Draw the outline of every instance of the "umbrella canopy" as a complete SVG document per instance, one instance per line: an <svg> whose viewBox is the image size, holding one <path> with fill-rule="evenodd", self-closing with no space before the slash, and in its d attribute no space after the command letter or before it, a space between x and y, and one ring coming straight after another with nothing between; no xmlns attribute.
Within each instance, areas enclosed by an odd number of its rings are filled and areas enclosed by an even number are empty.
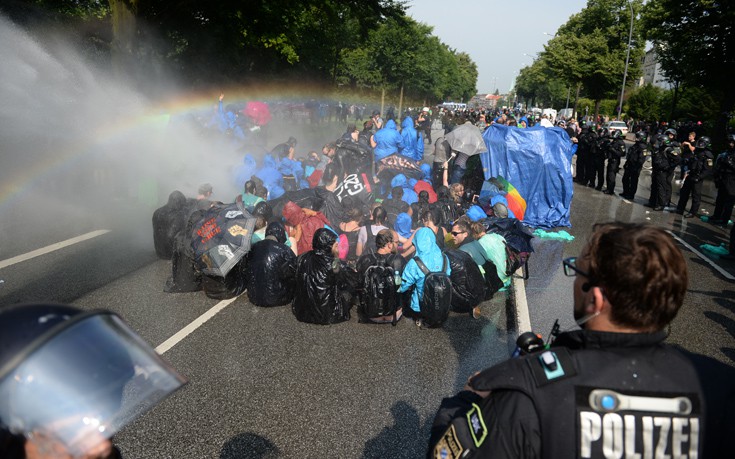
<svg viewBox="0 0 735 459"><path fill-rule="evenodd" d="M526 210L527 204L516 188L501 175L496 178L506 192L506 197L509 206L518 219L522 220Z"/></svg>
<svg viewBox="0 0 735 459"><path fill-rule="evenodd" d="M204 274L225 277L232 268L249 252L256 219L239 202L222 207L212 207L204 215L200 222L194 225L191 236L191 244L198 267Z"/></svg>
<svg viewBox="0 0 735 459"><path fill-rule="evenodd" d="M445 136L445 140L449 143L451 149L471 156L488 151L481 133L478 127L474 126L471 122L468 121L453 130Z"/></svg>
<svg viewBox="0 0 735 459"><path fill-rule="evenodd" d="M270 122L271 118L271 114L268 106L266 103L257 101L251 101L247 103L245 109L241 111L246 115L250 117L256 125L260 126L264 126Z"/></svg>

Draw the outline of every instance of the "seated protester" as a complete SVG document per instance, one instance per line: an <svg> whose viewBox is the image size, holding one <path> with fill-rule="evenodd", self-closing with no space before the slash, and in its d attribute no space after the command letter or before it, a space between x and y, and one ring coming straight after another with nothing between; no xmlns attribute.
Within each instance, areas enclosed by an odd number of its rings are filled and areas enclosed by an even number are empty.
<svg viewBox="0 0 735 459"><path fill-rule="evenodd" d="M291 302L294 295L294 280L296 261L296 257L291 249L286 246L287 237L283 224L279 222L270 222L265 232L265 239L253 244L248 254L247 274L247 293L249 301L256 306L281 306Z"/></svg>
<svg viewBox="0 0 735 459"><path fill-rule="evenodd" d="M343 209L339 199L335 191L344 178L343 174L336 163L328 163L325 168L322 175L322 180L325 186L316 187L315 190L318 197L324 201L321 210L326 217L330 226L337 225L344 220L343 213Z"/></svg>
<svg viewBox="0 0 735 459"><path fill-rule="evenodd" d="M183 193L179 191L173 191L169 196L167 204L155 210L152 217L153 233L153 240L156 253L159 258L169 260L173 255L175 236L185 228L188 215L187 200Z"/></svg>
<svg viewBox="0 0 735 459"><path fill-rule="evenodd" d="M438 219L437 214L438 212L434 207L423 212L420 217L421 225L424 227L430 228L436 236L436 240L437 244L441 250L444 250L446 238L448 233L444 227L438 226L437 221Z"/></svg>
<svg viewBox="0 0 735 459"><path fill-rule="evenodd" d="M495 233L487 233L483 224L479 222L476 222L471 225L471 230L476 241L483 248L485 259L491 261L495 266L498 278L503 284L503 289L509 287L511 280L511 276L507 274L506 269L507 261L506 242L502 235ZM484 272L486 276L490 273Z"/></svg>
<svg viewBox="0 0 735 459"><path fill-rule="evenodd" d="M235 185L237 187L243 186L247 180L251 180L252 175L256 172L257 168L257 164L255 158L250 154L245 154L243 158L243 164L240 165L234 168L233 172Z"/></svg>
<svg viewBox="0 0 735 459"><path fill-rule="evenodd" d="M486 292L486 299L491 298L493 294L503 287L504 283L500 278L495 260L490 258L486 250L474 237L472 231L473 225L465 215L455 222L451 233L454 239L456 248L469 254L478 266L485 280ZM505 268L505 259L501 267ZM482 224L476 223L475 226Z"/></svg>
<svg viewBox="0 0 735 459"><path fill-rule="evenodd" d="M268 200L277 199L283 192L283 179L282 174L278 171L276 160L269 153L263 157L263 166L253 175L262 181L263 185L269 192Z"/></svg>
<svg viewBox="0 0 735 459"><path fill-rule="evenodd" d="M317 230L330 224L323 213L308 209L303 209L290 200L283 208L283 217L288 224L295 228L294 236L297 243L297 250L300 255L312 250L312 241Z"/></svg>
<svg viewBox="0 0 735 459"><path fill-rule="evenodd" d="M392 188L390 199L385 199L381 204L385 209L387 213L387 222L390 227L395 226L396 218L400 213L406 213L411 214L411 209L408 203L403 200L403 187L397 186Z"/></svg>
<svg viewBox="0 0 735 459"><path fill-rule="evenodd" d="M445 274L451 275L451 268L446 258L436 244L434 235L429 228L419 228L414 235L413 243L416 248L416 256L408 261L402 275L402 281L399 293L406 292L414 286L411 297L410 308L404 309L404 314L415 319L418 326L423 326L421 307L421 301L423 297L424 283L426 276L416 261L418 257L430 272L441 272L443 267L446 265Z"/></svg>
<svg viewBox="0 0 735 459"><path fill-rule="evenodd" d="M184 230L179 232L175 237L172 261L172 276L167 279L163 291L169 293L173 293L192 292L202 290L202 282L201 273L196 264L194 251L191 244L195 226L198 225L207 211L203 209L197 209L192 212L187 221Z"/></svg>
<svg viewBox="0 0 735 459"><path fill-rule="evenodd" d="M273 213L271 206L266 202L260 202L255 207L252 213L257 219L251 241L252 244L261 241L265 238L266 228L268 224L272 219Z"/></svg>
<svg viewBox="0 0 735 459"><path fill-rule="evenodd" d="M319 178L312 177L318 169L317 169L320 163L319 154L315 151L310 151L307 156L302 162L302 166L304 169L304 174L306 185L301 188L312 188L316 187L321 179L322 170L319 171Z"/></svg>
<svg viewBox="0 0 735 459"><path fill-rule="evenodd" d="M422 179L417 181L413 188L416 193L420 195L421 191L426 191L428 194L428 202L432 204L437 201L437 195L432 185L431 178L432 173L431 166L425 163L421 165L421 170L423 175Z"/></svg>
<svg viewBox="0 0 735 459"><path fill-rule="evenodd" d="M283 177L283 187L285 191L294 191L299 189L300 182L304 175L304 171L300 162L294 158L296 141L292 136L288 143L283 145L278 151L277 157L279 160L277 168Z"/></svg>
<svg viewBox="0 0 735 459"><path fill-rule="evenodd" d="M467 210L470 206L464 199L465 188L462 183L455 183L450 186L450 195L452 199L453 203L455 207L455 212L457 216L465 214Z"/></svg>
<svg viewBox="0 0 735 459"><path fill-rule="evenodd" d="M412 204L411 205L412 228L416 229L421 226L420 217L423 213L431 208L429 201L429 194L425 191L420 191L418 198L419 198L417 202Z"/></svg>
<svg viewBox="0 0 735 459"><path fill-rule="evenodd" d="M348 263L348 264L356 262L358 257L356 253L357 249L359 232L361 227L361 223L363 215L360 209L355 207L352 207L345 212L346 214L347 221L339 223L339 227L341 234L345 236L349 247L345 259Z"/></svg>
<svg viewBox="0 0 735 459"><path fill-rule="evenodd" d="M396 280L400 283L400 277L406 264L405 259L396 253L398 244L397 238L393 231L385 229L378 232L376 236L376 251L363 254L358 260L357 265L358 279L362 280L362 287L359 292L358 315L360 322L390 323L399 320L402 316L403 305L407 306L410 299L409 294L398 294Z"/></svg>
<svg viewBox="0 0 735 459"><path fill-rule="evenodd" d="M442 186L437 189L437 202L433 205L437 211L437 215L439 219L438 224L446 228L451 228L452 224L462 213L458 212L458 209L452 196L449 188L445 186Z"/></svg>
<svg viewBox="0 0 735 459"><path fill-rule="evenodd" d="M374 157L376 162L379 162L392 155L399 153L403 148L403 140L400 133L398 131L394 120L390 119L374 134L373 139L376 144L374 148Z"/></svg>
<svg viewBox="0 0 735 459"><path fill-rule="evenodd" d="M408 185L408 180L404 174L396 174L393 178L391 182L391 187L399 187L403 188L403 201L410 205L418 201L418 196L414 190Z"/></svg>
<svg viewBox="0 0 735 459"><path fill-rule="evenodd" d="M240 196L242 204L248 211L252 213L255 207L259 202L263 202L265 199L257 195L257 186L256 182L252 180L249 180L245 183L243 192Z"/></svg>
<svg viewBox="0 0 735 459"><path fill-rule="evenodd" d="M485 300L485 281L479 267L468 253L461 250L452 249L444 252L450 262L452 290L451 310L458 313L471 313L475 319L480 317L480 303Z"/></svg>
<svg viewBox="0 0 735 459"><path fill-rule="evenodd" d="M371 220L361 227L359 231L356 253L358 257L367 252L376 250L375 241L375 237L380 230L387 229L386 225L387 213L382 206L376 206L373 210L371 216Z"/></svg>
<svg viewBox="0 0 735 459"><path fill-rule="evenodd" d="M321 228L314 233L312 244L314 249L299 256L297 260L295 287L295 294L292 306L292 311L297 319L302 322L318 324L333 324L349 320L352 303L352 295L355 290L357 279L356 273L348 267L337 258L338 245L337 236L332 230Z"/></svg>
<svg viewBox="0 0 735 459"><path fill-rule="evenodd" d="M412 228L412 224L411 217L406 213L398 214L394 228L397 234L398 249L398 253L402 255L405 258L410 258L415 252L412 241L415 233Z"/></svg>
<svg viewBox="0 0 735 459"><path fill-rule="evenodd" d="M469 207L466 213L467 218L472 222L476 222L484 219L488 217L486 213L479 205L473 205Z"/></svg>

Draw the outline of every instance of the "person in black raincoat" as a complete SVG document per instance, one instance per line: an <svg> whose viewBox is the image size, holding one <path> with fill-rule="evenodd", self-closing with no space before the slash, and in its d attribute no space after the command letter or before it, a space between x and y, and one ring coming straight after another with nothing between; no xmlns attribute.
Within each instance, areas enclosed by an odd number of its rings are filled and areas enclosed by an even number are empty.
<svg viewBox="0 0 735 459"><path fill-rule="evenodd" d="M313 249L299 256L296 269L295 295L292 305L292 310L298 321L317 324L333 324L349 320L352 303L352 297L357 281L356 273L337 257L338 249L338 236L332 231L325 228L320 228L314 234L312 243Z"/></svg>
<svg viewBox="0 0 735 459"><path fill-rule="evenodd" d="M623 192L620 196L631 200L635 197L638 187L638 182L643 165L650 155L650 153L646 139L646 135L644 131L638 131L636 134L636 143L629 148L627 154L624 166L624 174L622 180L623 188Z"/></svg>
<svg viewBox="0 0 735 459"><path fill-rule="evenodd" d="M186 198L183 193L177 190L172 192L169 196L167 204L154 211L152 218L154 247L158 258L170 260L173 255L175 237L179 232L183 230L186 224L188 214Z"/></svg>
<svg viewBox="0 0 735 459"><path fill-rule="evenodd" d="M248 255L247 272L247 293L249 301L255 305L264 307L285 305L292 301L294 294L294 277L296 262L296 257L291 249L285 245L287 238L284 225L280 222L272 222L267 226L265 239L253 245Z"/></svg>
<svg viewBox="0 0 735 459"><path fill-rule="evenodd" d="M472 313L474 308L485 300L485 280L479 267L468 253L461 250L445 250L445 254L449 260L451 271L450 279L452 286L452 293L451 310L460 313Z"/></svg>

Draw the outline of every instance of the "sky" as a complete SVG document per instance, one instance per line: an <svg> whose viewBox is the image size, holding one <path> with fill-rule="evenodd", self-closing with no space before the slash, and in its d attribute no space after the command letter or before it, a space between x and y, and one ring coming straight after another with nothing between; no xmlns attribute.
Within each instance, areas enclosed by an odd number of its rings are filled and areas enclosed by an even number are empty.
<svg viewBox="0 0 735 459"><path fill-rule="evenodd" d="M587 4L587 0L528 0L521 2L502 0L410 0L407 14L417 21L433 26L433 34L451 48L468 54L477 65L478 73L477 89L479 93L493 93L497 87L501 94L508 92L512 87L514 79L520 69L530 64L558 28L568 20L570 16L582 10Z"/></svg>

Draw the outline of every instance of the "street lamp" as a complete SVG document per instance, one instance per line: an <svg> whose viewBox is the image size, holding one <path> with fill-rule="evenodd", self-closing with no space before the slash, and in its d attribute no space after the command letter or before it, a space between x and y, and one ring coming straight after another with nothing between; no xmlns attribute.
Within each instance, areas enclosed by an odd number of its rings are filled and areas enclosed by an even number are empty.
<svg viewBox="0 0 735 459"><path fill-rule="evenodd" d="M629 37L627 47L624 75L619 104L618 109L618 118L620 119L622 111L622 107L625 89L628 68L632 36L634 20L634 11L631 3L628 0L628 5L631 11L631 20L630 24Z"/></svg>

